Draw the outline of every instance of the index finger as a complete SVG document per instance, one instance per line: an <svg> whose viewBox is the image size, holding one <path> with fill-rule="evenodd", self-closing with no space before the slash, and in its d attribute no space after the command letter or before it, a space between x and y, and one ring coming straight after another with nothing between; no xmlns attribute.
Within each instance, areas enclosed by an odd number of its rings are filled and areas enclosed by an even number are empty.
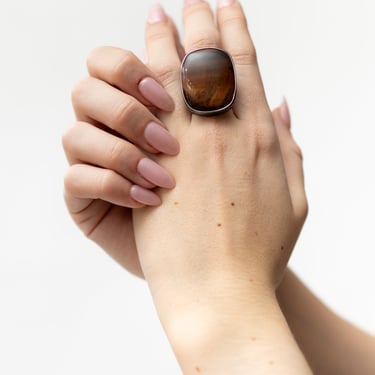
<svg viewBox="0 0 375 375"><path fill-rule="evenodd" d="M87 59L87 65L90 75L104 81L126 93L134 97L144 105L153 105L165 111L172 111L174 108L174 102L158 81L153 72L135 56L132 52L114 47L104 46L95 48L89 55Z"/></svg>

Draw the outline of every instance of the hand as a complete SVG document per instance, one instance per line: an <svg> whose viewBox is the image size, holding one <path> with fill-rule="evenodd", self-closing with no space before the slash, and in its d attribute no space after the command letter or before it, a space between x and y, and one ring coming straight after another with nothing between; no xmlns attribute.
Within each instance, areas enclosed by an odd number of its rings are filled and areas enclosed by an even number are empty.
<svg viewBox="0 0 375 375"><path fill-rule="evenodd" d="M238 94L233 110L223 115L208 118L192 115L187 110L181 97L179 72L181 61L176 45L176 39L167 17L160 6L152 7L146 31L146 43L149 65L175 100L175 110L170 113L157 113L159 117L180 143L181 151L176 157L158 156L155 158L176 177L176 187L172 190L160 192L164 204L156 208L147 207L133 211L135 238L142 269L151 291L160 318L185 375L200 372L203 367L206 374L247 374L251 368L253 373L276 373L301 374L310 373L308 366L295 342L277 302L275 291L282 277L307 211L300 153L282 119L287 115L285 103L274 122L266 100L252 42L247 30L245 18L238 1L218 1L217 23L209 6L205 1L184 1L185 51L208 46L222 47L232 55L237 72ZM280 146L278 135L285 146Z"/></svg>
<svg viewBox="0 0 375 375"><path fill-rule="evenodd" d="M99 208L114 207L113 198L108 202L92 201L90 193L81 185L77 185L76 178L79 168L86 169L78 159L91 160L97 156L94 148L88 149L88 142L82 142L84 138L89 138L91 134L95 132L98 139L97 144L103 144L104 154L109 153L104 147L111 147L111 143L106 141L110 134L113 142L119 140L124 147L127 146L122 135L118 140L108 125L104 127L102 123L120 122L123 129L123 134L129 134L127 127L133 126L132 121L128 121L129 115L125 111L123 115L124 119L119 121L107 120L111 118L111 109L114 104L103 106L103 112L96 113L97 108L103 104L95 98L104 97L106 91L110 99L125 98L124 103L132 100L140 112L145 114L144 124L148 121L150 116L149 112L151 103L166 110L173 108L173 103L168 96L160 92L160 88L147 90L150 79L155 79L152 72L130 52L118 48L106 47L100 47L91 52L88 59L88 67L91 77L81 80L75 87L72 97L78 120L65 134L63 140L65 150L72 166L66 176L66 197L68 208L75 204L86 206L88 202L94 204ZM108 221L108 226L115 229L114 236L108 236L107 232L113 234L107 226L97 227L97 221L102 217L99 210L98 215L91 217L92 205L77 213L71 212L73 217L86 235L95 240L125 268L139 276L143 276L134 242L132 219L126 207L140 206L139 202L134 201L130 193L125 193L123 206L117 205L116 211L123 211L123 216ZM162 137L153 142L153 138L148 142L143 139L143 144L146 149L150 141L158 148L173 154L178 147L173 139L168 139L163 131ZM123 166L124 170L132 170L131 162L139 155L139 150L130 146L131 142L127 141L128 150L124 154ZM298 148L289 136L279 138L281 149L289 149L291 144L293 149L299 152ZM286 123L286 128L291 127L286 102L283 107L283 112L287 114ZM274 119L280 121L281 109L277 108L273 113ZM137 80L142 81L140 77L149 77L144 87L137 85ZM150 194L150 204L161 199ZM90 92L95 92L94 101L86 94ZM142 140L133 143L141 148ZM287 166L290 158L285 158L283 163ZM116 172L115 167L106 168ZM101 233L93 235L94 229ZM153 185L146 182L145 188ZM78 193L81 198L77 197L77 189L81 189ZM76 155L87 155L80 158ZM120 90L127 95L122 95ZM110 188L115 189L115 185ZM85 220L90 217L90 221Z"/></svg>
<svg viewBox="0 0 375 375"><path fill-rule="evenodd" d="M274 291L281 279L306 213L306 200L304 192L300 154L287 131L279 130L279 136L288 137L287 148L281 151L274 122L266 101L253 46L247 30L244 16L238 3L218 9L217 28L207 3L198 1L184 7L185 41L186 52L204 46L218 46L228 51L233 57L236 67L238 83L238 95L232 111L220 116L206 118L190 114L183 103L180 92L179 70L181 61L176 46L176 41L167 17L158 9L158 18L153 14L149 23L146 29L146 43L150 67L175 99L175 110L167 114L162 112L158 115L169 130L180 142L181 150L179 155L173 158L161 155L155 158L176 176L177 185L173 190L160 192L164 204L156 208L146 208L134 211L136 241L143 271L160 310L170 311L170 301L181 301L182 310L189 301L185 293L190 293L192 298L217 296L211 287L221 285L220 294L223 299L232 294L234 285L240 292L240 285L248 287L249 280L260 288ZM288 172L283 162L282 152L288 161Z"/></svg>
<svg viewBox="0 0 375 375"><path fill-rule="evenodd" d="M162 153L175 156L179 150L178 142L171 136L162 123L152 112L156 108L166 111L173 111L174 103L149 69L131 53L117 48L103 47L93 50L88 59L89 77L81 80L76 86L71 96L78 121L63 135L63 144L70 167L65 178L65 198L68 209L72 217L84 234L99 244L116 260L131 272L139 276L143 276L134 242L131 209L147 205L157 205L161 203L160 197L154 192L154 187L173 188L175 183L171 175L152 160L153 156Z"/></svg>

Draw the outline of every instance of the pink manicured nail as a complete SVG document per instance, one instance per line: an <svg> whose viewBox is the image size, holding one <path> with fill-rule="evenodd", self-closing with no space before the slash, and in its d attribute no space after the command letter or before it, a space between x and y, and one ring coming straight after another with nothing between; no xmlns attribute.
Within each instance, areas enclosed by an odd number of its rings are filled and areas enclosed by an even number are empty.
<svg viewBox="0 0 375 375"><path fill-rule="evenodd" d="M157 206L161 204L161 200L159 196L153 192L149 190L137 185L133 185L130 190L130 194L131 198L143 204L153 206Z"/></svg>
<svg viewBox="0 0 375 375"><path fill-rule="evenodd" d="M184 5L186 6L197 3L204 1L202 0L184 0Z"/></svg>
<svg viewBox="0 0 375 375"><path fill-rule="evenodd" d="M179 144L177 140L164 128L160 125L154 122L150 122L146 127L144 133L145 138L148 143L153 147L159 151L169 155L174 155L178 154L179 150Z"/></svg>
<svg viewBox="0 0 375 375"><path fill-rule="evenodd" d="M236 0L217 0L217 6L218 8L222 8L230 6L234 4Z"/></svg>
<svg viewBox="0 0 375 375"><path fill-rule="evenodd" d="M174 107L174 103L172 99L164 88L164 87L160 85L157 81L150 77L146 77L141 80L138 87L143 96L153 104L157 107L163 110L168 111L173 111Z"/></svg>
<svg viewBox="0 0 375 375"><path fill-rule="evenodd" d="M147 158L142 158L138 164L137 169L140 174L146 179L150 182L158 186L169 189L175 187L175 182L172 176L163 168L155 162Z"/></svg>
<svg viewBox="0 0 375 375"><path fill-rule="evenodd" d="M148 22L151 24L159 22L163 22L167 20L167 16L163 8L160 4L154 4L149 8L148 17Z"/></svg>
<svg viewBox="0 0 375 375"><path fill-rule="evenodd" d="M288 104L285 98L286 97L284 97L280 106L280 114L283 121L285 125L289 128L291 127L291 118Z"/></svg>

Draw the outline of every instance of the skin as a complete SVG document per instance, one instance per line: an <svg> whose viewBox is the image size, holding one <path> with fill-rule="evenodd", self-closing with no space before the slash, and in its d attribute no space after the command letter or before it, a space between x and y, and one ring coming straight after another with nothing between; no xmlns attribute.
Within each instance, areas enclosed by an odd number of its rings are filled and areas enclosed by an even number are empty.
<svg viewBox="0 0 375 375"><path fill-rule="evenodd" d="M130 52L104 46L95 50L88 57L89 77L79 82L73 91L73 103L78 121L64 134L63 143L70 166L65 179L65 199L72 217L86 235L104 248L110 255L131 272L141 277L146 274L160 318L185 373L239 373L245 373L251 368L262 373L310 373L285 321L284 315L314 372L332 374L374 373L373 364L366 355L374 347L373 339L336 317L315 298L289 270L282 280L285 266L308 211L304 192L301 153L290 133L290 117L285 103L271 114L266 103L251 41L243 24L240 36L232 31L238 27L217 30L212 23L212 14L203 3L185 7L186 51L199 46L201 34L209 36L203 43L222 46L219 42L245 36L247 51L237 51L241 59L248 55L250 61L238 71L247 71L241 80L246 90L241 90L233 113L226 115L223 123L190 116L178 100L172 108L166 99L161 102L149 95L143 96L138 84L147 76L165 85L173 97L178 97L176 82L180 59L184 54L173 23L167 16L153 18L147 26L149 66L145 66ZM145 155L157 161L176 177L177 187L170 191L153 189L156 185L138 173L137 164ZM152 120L167 128L181 143L181 152L162 153L145 139L145 127ZM133 231L131 209L144 205L130 196L130 190L135 184L158 193L164 202L160 208L140 210L136 215L136 231L142 264L141 268ZM234 16L244 21L239 7L237 3L231 8L218 10L219 23ZM289 210L287 217L271 222L280 230L267 234L270 220L275 220L275 207L284 212ZM160 60L159 54L152 52L159 48L172 52L175 66ZM332 351L332 343L326 350L317 332L324 332L324 342L336 343L337 355L321 355ZM356 345L337 345L340 333L345 339L356 338ZM266 196L262 191L262 183L280 186ZM236 184L246 173L249 180L258 182L252 186ZM269 239L273 236L271 243L280 244L279 252L269 251ZM251 93L245 83L250 79L257 84ZM187 247L179 236L196 239ZM233 362L240 353L246 358L240 365ZM336 358L343 353L352 366ZM158 42L164 46L155 45L154 34L163 36ZM247 237L242 235L255 227L259 229ZM246 349L250 342L257 344L249 353ZM206 205L214 200L221 210ZM267 176L264 170L277 171L274 176ZM222 320L234 323L222 329ZM231 124L231 130L224 132L225 122ZM233 170L239 158L246 161ZM212 191L218 185L223 187L216 191L213 199ZM258 202L271 203L259 209ZM256 211L264 211L266 215L254 216ZM231 334L238 328L241 338ZM211 348L209 355L202 355L207 347ZM196 24L205 25L206 29L197 29ZM268 250L266 262L261 258ZM281 280L276 299L275 290ZM248 142L238 143L242 137ZM153 232L157 237L145 236ZM210 164L201 163L211 158ZM167 116L165 110L174 112ZM234 127L237 137L232 137ZM308 325L299 323L308 320ZM133 121L136 112L137 123Z"/></svg>
<svg viewBox="0 0 375 375"><path fill-rule="evenodd" d="M184 374L192 374L202 371L207 374L224 374L267 373L307 374L311 372L290 331L276 299L275 291L282 278L286 265L300 229L298 225L305 215L306 207L303 184L292 179L301 172L300 158L290 176L292 180L289 185L272 115L266 100L253 46L241 7L238 2L217 9L217 24L208 4L203 1L185 5L183 15L185 35L184 47L187 52L203 46L215 46L227 50L233 58L237 74L238 94L233 110L215 118L192 115L187 111L180 94L179 68L181 63L172 29L166 17L148 23L146 27L146 46L149 65L175 100L175 110L170 113L159 113L158 116L180 143L180 153L173 158L160 155L154 158L173 174L178 182L173 191L160 190L163 205L155 208L147 207L133 211L134 231L141 266L151 291L158 314ZM253 337L254 345L249 345Z"/></svg>

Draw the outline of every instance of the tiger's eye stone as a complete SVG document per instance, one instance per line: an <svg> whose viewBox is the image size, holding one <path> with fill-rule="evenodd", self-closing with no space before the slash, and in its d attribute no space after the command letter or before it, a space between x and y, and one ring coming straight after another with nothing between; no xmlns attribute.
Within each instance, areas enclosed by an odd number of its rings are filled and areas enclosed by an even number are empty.
<svg viewBox="0 0 375 375"><path fill-rule="evenodd" d="M188 108L194 113L202 115L210 115L222 113L230 109L234 101L236 94L236 82L234 68L231 57L225 51L214 48L206 48L193 51L186 55L182 63L181 72L181 77L182 89L185 102Z"/></svg>

